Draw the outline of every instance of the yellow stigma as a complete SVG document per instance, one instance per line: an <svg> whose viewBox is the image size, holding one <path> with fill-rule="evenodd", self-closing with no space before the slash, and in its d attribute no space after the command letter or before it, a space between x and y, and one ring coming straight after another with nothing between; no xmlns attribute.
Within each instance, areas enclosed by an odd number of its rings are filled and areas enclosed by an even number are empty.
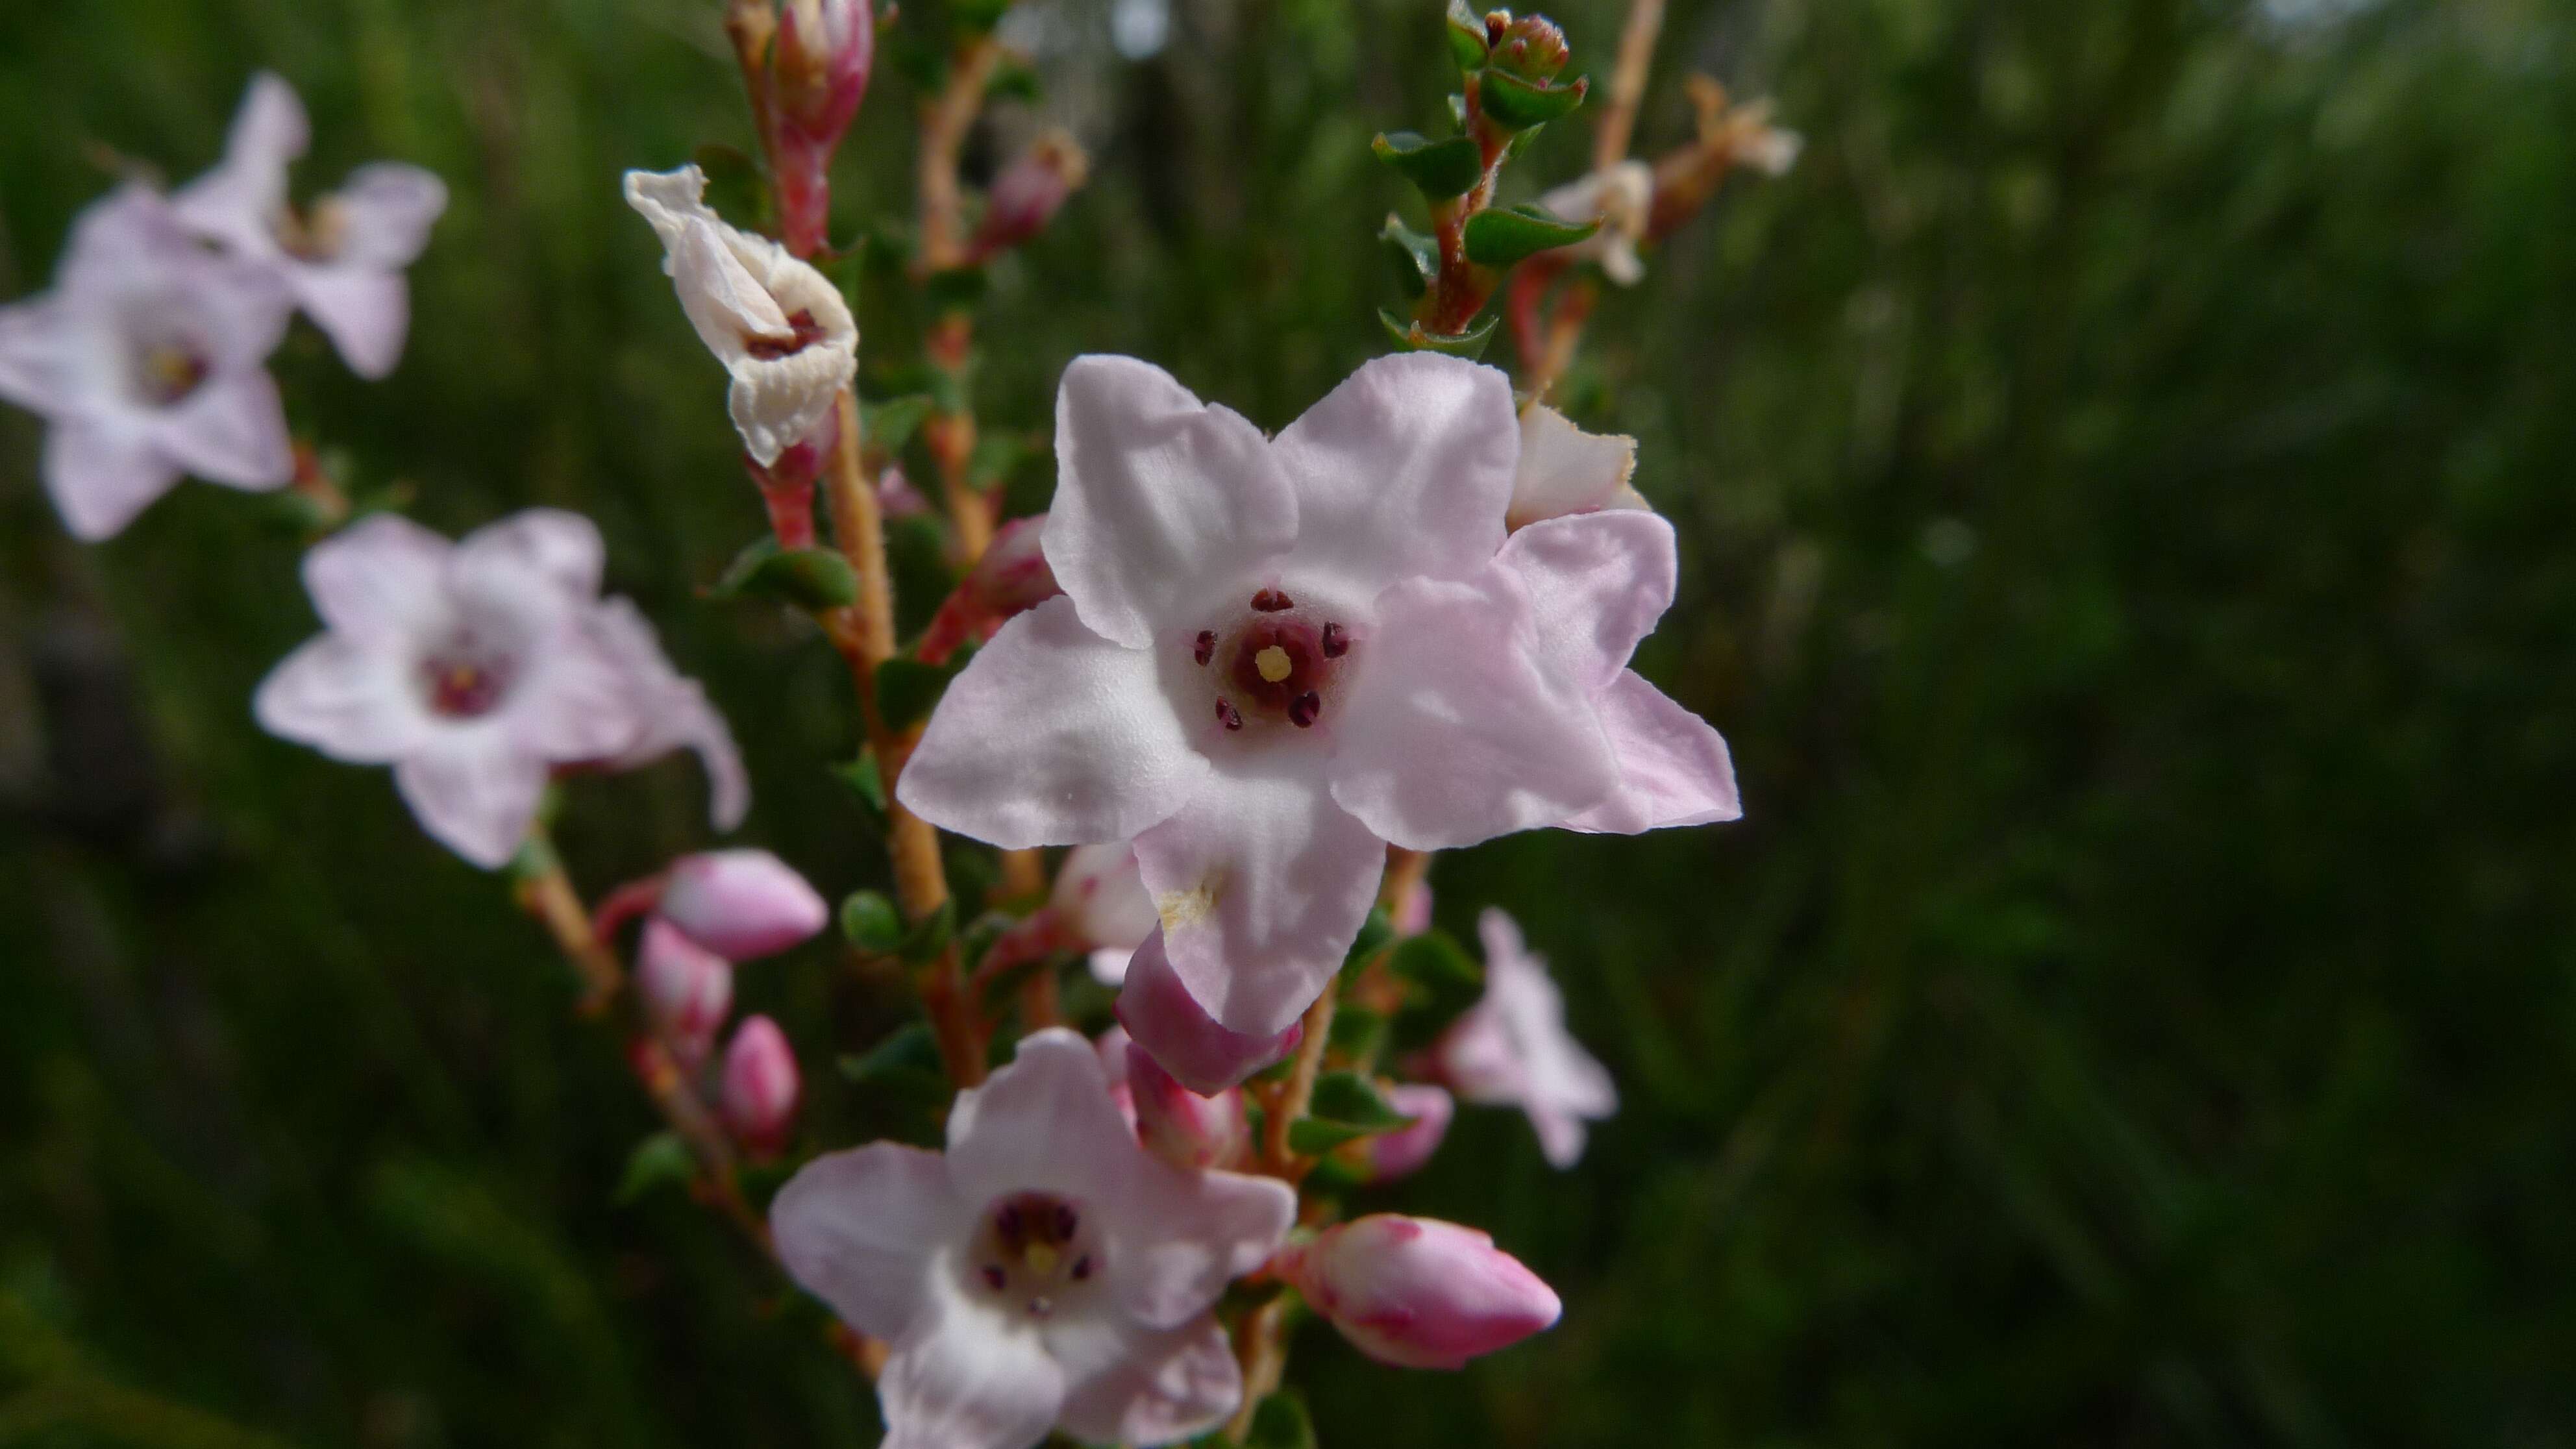
<svg viewBox="0 0 2576 1449"><path fill-rule="evenodd" d="M1044 1243L1031 1243L1024 1251L1024 1260L1028 1268L1036 1275L1045 1276L1053 1273L1060 1258L1059 1250L1052 1245Z"/></svg>
<svg viewBox="0 0 2576 1449"><path fill-rule="evenodd" d="M1254 657L1255 668L1266 683L1278 683L1287 678L1292 671L1292 665L1286 650L1276 645L1263 648Z"/></svg>

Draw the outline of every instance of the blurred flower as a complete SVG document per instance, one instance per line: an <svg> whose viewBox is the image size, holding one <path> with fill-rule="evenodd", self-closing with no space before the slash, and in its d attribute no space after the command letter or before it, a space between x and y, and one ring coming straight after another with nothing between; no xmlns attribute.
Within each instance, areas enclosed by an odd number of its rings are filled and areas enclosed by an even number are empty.
<svg viewBox="0 0 2576 1449"><path fill-rule="evenodd" d="M1597 262L1611 281L1623 287L1636 285L1645 272L1636 246L1646 235L1654 194L1654 176L1651 166L1632 159L1592 173L1543 194L1538 201L1543 208L1568 222L1600 221L1600 228L1589 238L1548 254L1571 261Z"/></svg>
<svg viewBox="0 0 2576 1449"><path fill-rule="evenodd" d="M308 148L308 118L293 88L281 78L264 70L253 78L231 128L222 162L175 194L175 209L191 229L276 274L308 316L328 335L351 370L369 379L391 372L403 350L410 313L404 269L419 256L448 198L441 178L417 165L381 162L359 167L342 188L299 213L289 200L288 168Z"/></svg>
<svg viewBox="0 0 2576 1449"><path fill-rule="evenodd" d="M729 726L698 682L679 674L662 651L653 627L629 600L613 597L603 601L587 615L586 624L595 645L621 667L629 697L627 708L640 727L636 741L606 765L612 769L636 768L683 748L696 754L709 781L709 820L719 832L739 827L749 807L751 786Z"/></svg>
<svg viewBox="0 0 2576 1449"><path fill-rule="evenodd" d="M801 1092L801 1079L793 1051L782 1030L767 1015L754 1015L742 1021L727 1049L721 1077L721 1111L727 1126L745 1151L758 1158L774 1157L786 1146Z"/></svg>
<svg viewBox="0 0 2576 1449"><path fill-rule="evenodd" d="M306 587L327 628L270 672L253 704L262 727L348 763L393 764L398 788L428 833L475 864L494 869L510 861L532 822L550 773L557 766L615 766L642 753L660 724L640 714L655 707L656 691L640 687L631 651L603 643L598 625L602 546L596 528L576 514L536 508L484 528L455 543L393 514L372 516L310 550L303 565Z"/></svg>
<svg viewBox="0 0 2576 1449"><path fill-rule="evenodd" d="M889 519L928 514L931 510L928 501L910 481L900 465L890 464L880 472L876 485L876 496L882 515Z"/></svg>
<svg viewBox="0 0 2576 1449"><path fill-rule="evenodd" d="M927 625L915 653L927 663L943 663L963 645L987 643L1007 620L1063 592L1048 566L1041 543L1045 514L1010 520L999 527L987 548Z"/></svg>
<svg viewBox="0 0 2576 1449"><path fill-rule="evenodd" d="M1129 1041L1126 1077L1137 1121L1140 1140L1152 1155L1186 1171L1228 1166L1243 1158L1249 1146L1250 1131L1241 1087L1231 1086L1206 1096L1189 1089L1163 1069L1150 1052Z"/></svg>
<svg viewBox="0 0 2576 1449"><path fill-rule="evenodd" d="M1565 1029L1562 995L1547 974L1544 960L1528 952L1516 924L1501 910L1489 908L1480 917L1480 934L1486 953L1487 994L1451 1027L1434 1049L1441 1075L1470 1103L1520 1106L1536 1130L1545 1156L1554 1167L1567 1168L1580 1159L1587 1135L1585 1119L1607 1119L1617 1108L1617 1093L1605 1069Z"/></svg>
<svg viewBox="0 0 2576 1449"><path fill-rule="evenodd" d="M1127 358L1084 356L1065 370L1058 401L1059 490L1043 531L1045 557L1066 592L1007 623L947 691L898 787L903 802L934 824L1007 847L1133 838L1172 969L1202 1009L1231 1032L1267 1039L1291 1025L1335 973L1370 906L1388 842L1436 850L1565 819L1602 803L1616 781L1615 765L1582 691L1538 666L1539 627L1521 583L1497 561L1519 441L1509 384L1500 372L1432 353L1372 360L1273 440L1232 411L1203 404L1161 370Z"/></svg>
<svg viewBox="0 0 2576 1449"><path fill-rule="evenodd" d="M650 918L643 929L635 973L636 985L646 1010L684 1068L693 1070L706 1059L732 1005L732 963L695 942L667 921Z"/></svg>
<svg viewBox="0 0 2576 1449"><path fill-rule="evenodd" d="M786 248L798 257L810 255L825 243L828 222L830 161L864 97L872 68L876 24L868 0L785 0L774 48L776 119L774 146L778 200Z"/></svg>
<svg viewBox="0 0 2576 1449"><path fill-rule="evenodd" d="M1264 1036L1229 1030L1207 1014L1177 976L1163 948L1163 936L1159 928L1130 956L1114 1011L1135 1041L1189 1089L1205 1094L1217 1093L1292 1053L1303 1039L1303 1021L1293 1021L1282 1031Z"/></svg>
<svg viewBox="0 0 2576 1449"><path fill-rule="evenodd" d="M1408 1175L1426 1164L1443 1140L1454 1116L1455 1104L1449 1092L1434 1084L1400 1083L1390 1086L1384 1094L1389 1106L1398 1114L1415 1119L1409 1126L1363 1139L1359 1143L1371 1181L1388 1181Z"/></svg>
<svg viewBox="0 0 2576 1449"><path fill-rule="evenodd" d="M1077 845L1067 855L1056 877L1049 904L1063 925L1073 948L1089 952L1089 970L1104 985L1117 986L1124 980L1130 955L1159 924L1153 903L1146 893L1130 842Z"/></svg>
<svg viewBox="0 0 2576 1449"><path fill-rule="evenodd" d="M1390 926L1398 937L1418 935L1430 929L1432 924L1433 893L1426 879L1417 878L1407 886L1391 913Z"/></svg>
<svg viewBox="0 0 2576 1449"><path fill-rule="evenodd" d="M821 273L774 242L730 227L703 203L704 174L693 164L668 173L627 172L624 190L629 203L651 223L666 247L665 271L673 277L682 306L699 335L730 372L729 411L752 459L764 466L821 426L854 374L858 331L841 293Z"/></svg>
<svg viewBox="0 0 2576 1449"><path fill-rule="evenodd" d="M212 254L192 241L165 201L137 184L88 207L76 221L52 291L0 309L0 397L49 419L42 466L45 485L71 533L87 541L112 537L186 473L254 492L282 487L293 475L292 451L277 386L261 366L283 334L292 303L275 277L255 266Z"/></svg>
<svg viewBox="0 0 2576 1449"><path fill-rule="evenodd" d="M1242 1399L1241 1372L1212 1308L1229 1280L1257 1269L1280 1244L1295 1214L1295 1193L1278 1180L1176 1169L1147 1155L1111 1105L1107 1080L1091 1043L1056 1027L1024 1038L1013 1063L955 1101L944 1155L884 1142L815 1159L780 1191L770 1212L780 1254L791 1274L857 1330L893 1345L878 1386L889 1446L908 1449L1029 1449L1057 1429L1085 1441L1159 1445L1198 1434L1224 1418Z"/></svg>
<svg viewBox="0 0 2576 1449"><path fill-rule="evenodd" d="M1562 1310L1558 1295L1524 1265L1494 1246L1488 1234L1450 1222L1376 1213L1323 1230L1313 1241L1284 1250L1271 1266L1364 1354L1399 1367L1455 1369L1474 1357L1504 1348L1555 1324Z"/></svg>
<svg viewBox="0 0 2576 1449"><path fill-rule="evenodd" d="M1053 127L1039 135L1029 148L1002 170L987 190L985 211L968 251L971 258L978 262L1036 237L1088 175L1089 158L1070 133Z"/></svg>
<svg viewBox="0 0 2576 1449"><path fill-rule="evenodd" d="M667 872L655 913L702 946L728 960L739 962L775 954L808 940L825 928L830 916L827 903L798 872L770 852L750 847L694 854L677 860Z"/></svg>

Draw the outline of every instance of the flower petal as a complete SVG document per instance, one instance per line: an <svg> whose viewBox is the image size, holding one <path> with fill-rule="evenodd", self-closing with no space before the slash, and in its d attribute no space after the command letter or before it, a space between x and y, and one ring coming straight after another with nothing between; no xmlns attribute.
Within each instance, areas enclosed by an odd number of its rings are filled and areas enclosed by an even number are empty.
<svg viewBox="0 0 2576 1449"><path fill-rule="evenodd" d="M1123 839L1170 816L1202 786L1210 767L1191 746L1149 653L1123 647L1085 628L1072 599L1057 597L1009 621L950 686L897 785L900 801L933 824L1006 848Z"/></svg>
<svg viewBox="0 0 2576 1449"><path fill-rule="evenodd" d="M1186 611L1203 605L1211 583L1247 575L1291 545L1297 526L1296 503L1259 430L1232 410L1203 403L1163 370L1132 358L1092 355L1075 358L1062 375L1055 414L1060 483L1042 532L1046 561L1092 631L1133 648L1147 648L1157 631L1197 627Z"/></svg>
<svg viewBox="0 0 2576 1449"><path fill-rule="evenodd" d="M596 526L582 515L552 508L530 508L470 533L456 544L449 565L451 582L462 592L512 594L531 583L550 584L572 600L587 603L599 593L604 565L604 545Z"/></svg>
<svg viewBox="0 0 2576 1449"><path fill-rule="evenodd" d="M64 419L48 429L43 452L43 474L47 489L70 531L78 538L93 542L113 537L178 481L179 471L139 430L119 428L86 419Z"/></svg>
<svg viewBox="0 0 2576 1449"><path fill-rule="evenodd" d="M1129 1174L1128 1207L1114 1227L1114 1279L1122 1304L1140 1323L1159 1328L1177 1327L1213 1306L1229 1281L1254 1271L1279 1248L1296 1219L1297 1192L1279 1179L1219 1171L1185 1171L1150 1156Z"/></svg>
<svg viewBox="0 0 2576 1449"><path fill-rule="evenodd" d="M673 277L684 311L712 351L728 361L742 353L747 336L787 337L794 331L780 305L724 241L725 223L703 202L704 174L692 164L664 174L629 170L623 181L627 201L655 230L666 247L665 272Z"/></svg>
<svg viewBox="0 0 2576 1449"><path fill-rule="evenodd" d="M654 628L630 600L613 597L603 601L585 620L592 638L626 677L626 693L639 735L614 764L621 769L643 766L676 749L689 749L697 755L710 785L710 818L717 829L729 831L739 825L750 804L748 775L728 725L699 683L679 674L664 653Z"/></svg>
<svg viewBox="0 0 2576 1449"><path fill-rule="evenodd" d="M887 1431L879 1449L1034 1449L1048 1434L1065 1399L1064 1375L1036 1334L1012 1329L995 1315L952 1296L936 1301L933 1318L896 1343L877 1386Z"/></svg>
<svg viewBox="0 0 2576 1449"><path fill-rule="evenodd" d="M275 250L269 222L288 203L287 174L290 163L305 152L310 140L306 113L292 86L274 73L263 71L254 76L230 127L222 161L175 194L174 203L189 227L261 253Z"/></svg>
<svg viewBox="0 0 2576 1449"><path fill-rule="evenodd" d="M409 320L408 286L401 273L336 266L300 269L293 282L299 303L331 340L348 367L361 377L373 380L388 376L400 359Z"/></svg>
<svg viewBox="0 0 2576 1449"><path fill-rule="evenodd" d="M1368 664L1345 696L1332 775L1333 797L1387 841L1413 849L1453 848L1565 818L1602 802L1616 779L1608 744L1578 684L1534 663L1535 629L1527 596L1513 575L1497 566L1465 584L1416 579L1382 595Z"/></svg>
<svg viewBox="0 0 2576 1449"><path fill-rule="evenodd" d="M619 661L572 621L564 621L545 641L534 646L525 677L510 691L498 720L516 746L541 759L561 763L614 763L636 752L650 718Z"/></svg>
<svg viewBox="0 0 2576 1449"><path fill-rule="evenodd" d="M1336 803L1320 780L1273 757L1237 762L1218 772L1170 819L1136 836L1141 873L1161 918L1164 950L1191 995L1218 1023L1233 1031L1269 1037L1296 1021L1336 973L1367 912L1384 864L1384 843L1362 821Z"/></svg>
<svg viewBox="0 0 2576 1449"><path fill-rule="evenodd" d="M1239 1407L1243 1392L1241 1373L1224 1329L1211 1314L1167 1332L1134 1335L1110 1368L1076 1385L1062 1406L1057 1423L1068 1433L1087 1442L1156 1446L1186 1439L1212 1428Z"/></svg>
<svg viewBox="0 0 2576 1449"><path fill-rule="evenodd" d="M1115 982L1104 973L1100 953L1093 955L1094 976L1121 989L1115 1004L1116 1017L1137 1043L1182 1084L1204 1096L1217 1094L1287 1056L1302 1038L1302 1026L1294 1024L1278 1034L1256 1036L1227 1029L1207 1014L1172 969L1159 927L1133 953L1118 953Z"/></svg>
<svg viewBox="0 0 2576 1449"><path fill-rule="evenodd" d="M1521 448L1507 522L1515 529L1540 520L1629 505L1619 501L1635 469L1637 444L1633 438L1620 435L1597 435L1580 430L1555 409L1540 403L1523 414L1520 425Z"/></svg>
<svg viewBox="0 0 2576 1449"><path fill-rule="evenodd" d="M311 746L332 759L359 764L386 764L422 747L435 727L395 657L337 633L326 633L307 642L274 668L257 689L253 703L254 716L268 733Z"/></svg>
<svg viewBox="0 0 2576 1449"><path fill-rule="evenodd" d="M342 228L336 263L344 267L369 270L394 270L410 265L426 246L430 229L445 209L449 194L440 177L418 166L382 161L357 168L332 200L339 206Z"/></svg>
<svg viewBox="0 0 2576 1449"><path fill-rule="evenodd" d="M0 308L0 398L39 414L51 415L69 406L79 389L79 379L69 342L79 314L59 293L49 293Z"/></svg>
<svg viewBox="0 0 2576 1449"><path fill-rule="evenodd" d="M1634 672L1625 670L1592 700L1618 765L1617 785L1607 801L1561 822L1564 828L1590 833L1632 834L1655 829L1741 819L1742 810L1728 747L1716 729L1666 696Z"/></svg>
<svg viewBox="0 0 2576 1449"><path fill-rule="evenodd" d="M746 450L764 466L823 426L835 407L840 390L850 382L855 370L855 352L849 347L816 344L785 356L765 359L745 355L730 362L732 381L728 391L728 415L745 441Z"/></svg>
<svg viewBox="0 0 2576 1449"><path fill-rule="evenodd" d="M1297 495L1297 542L1284 569L1298 576L1337 578L1362 599L1409 576L1462 579L1489 562L1501 544L1518 449L1518 426L1508 380L1497 370L1431 352L1382 356L1364 365L1277 436L1271 451Z"/></svg>
<svg viewBox="0 0 2576 1449"><path fill-rule="evenodd" d="M427 833L473 864L490 870L506 866L519 848L536 813L549 773L545 763L510 747L498 732L485 728L462 731L400 761L395 768L396 786Z"/></svg>
<svg viewBox="0 0 2576 1449"><path fill-rule="evenodd" d="M939 1154L887 1141L819 1156L798 1171L773 1200L768 1214L781 1260L798 1283L827 1303L842 1320L861 1332L894 1341L910 1330L923 1309L934 1247L973 1211L952 1191L947 1168Z"/></svg>
<svg viewBox="0 0 2576 1449"><path fill-rule="evenodd" d="M302 564L303 581L318 613L333 632L362 640L412 634L424 620L443 612L444 571L453 546L446 538L398 514L374 514L309 549Z"/></svg>
<svg viewBox="0 0 2576 1449"><path fill-rule="evenodd" d="M1127 1181L1147 1160L1110 1099L1108 1081L1093 1044L1066 1028L1048 1028L1022 1039L1013 1060L979 1087L959 1094L949 1119L947 1162L954 1188L969 1212L980 1212L994 1199L1014 1191L1044 1191L1098 1204L1118 1202L1127 1189Z"/></svg>
<svg viewBox="0 0 2576 1449"><path fill-rule="evenodd" d="M1521 528L1503 546L1498 561L1517 576L1530 598L1542 667L1557 671L1588 694L1604 688L1623 671L1632 653L1672 601L1679 568L1673 529L1666 520L1650 512L1618 511L1554 519Z"/></svg>
<svg viewBox="0 0 2576 1449"><path fill-rule="evenodd" d="M293 454L282 402L276 384L265 371L249 368L211 377L153 426L153 438L159 449L193 475L241 489L264 491L283 486L293 475Z"/></svg>

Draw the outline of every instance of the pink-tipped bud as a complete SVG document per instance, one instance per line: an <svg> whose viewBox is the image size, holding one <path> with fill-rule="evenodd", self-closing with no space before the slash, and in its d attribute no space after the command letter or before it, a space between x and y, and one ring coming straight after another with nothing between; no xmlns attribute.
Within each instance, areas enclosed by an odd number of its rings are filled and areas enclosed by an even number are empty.
<svg viewBox="0 0 2576 1449"><path fill-rule="evenodd" d="M1454 1116L1454 1101L1449 1092L1436 1085L1406 1083L1393 1085L1384 1094L1389 1105L1396 1113L1415 1119L1410 1126L1364 1139L1367 1166L1372 1180L1385 1181L1409 1175L1425 1164L1441 1144Z"/></svg>
<svg viewBox="0 0 2576 1449"><path fill-rule="evenodd" d="M1154 1155L1186 1172L1225 1167L1241 1158L1249 1146L1250 1132L1242 1090L1231 1086L1212 1096L1197 1094L1170 1075L1148 1052L1130 1040L1127 1046L1127 1085L1131 1091L1141 1143Z"/></svg>
<svg viewBox="0 0 2576 1449"><path fill-rule="evenodd" d="M1421 934L1431 929L1433 897L1427 881L1416 879L1403 893L1397 902L1391 916L1391 926L1399 937L1408 937Z"/></svg>
<svg viewBox="0 0 2576 1449"><path fill-rule="evenodd" d="M829 913L825 901L798 873L769 851L746 848L703 853L679 859L669 870L656 913L700 945L736 962L777 953L811 938L825 928Z"/></svg>
<svg viewBox="0 0 2576 1449"><path fill-rule="evenodd" d="M684 1069L693 1070L705 1060L730 1009L733 983L731 963L693 941L663 920L651 919L643 929L636 968L636 985L646 1011Z"/></svg>
<svg viewBox="0 0 2576 1449"><path fill-rule="evenodd" d="M1138 1130L1138 1119L1133 1092L1128 1076L1130 1037L1123 1027L1113 1024L1094 1039L1094 1046L1110 1085L1110 1096L1131 1132Z"/></svg>
<svg viewBox="0 0 2576 1449"><path fill-rule="evenodd" d="M1026 151L1004 168L988 189L986 209L970 250L979 259L1021 245L1037 235L1087 178L1089 161L1086 153L1069 133L1054 128L1040 135Z"/></svg>
<svg viewBox="0 0 2576 1449"><path fill-rule="evenodd" d="M773 1157L785 1147L801 1091L801 1079L793 1052L782 1030L766 1015L756 1015L743 1020L726 1051L721 1082L721 1110L726 1124L746 1152L756 1157Z"/></svg>
<svg viewBox="0 0 2576 1449"><path fill-rule="evenodd" d="M1041 536L1046 514L1006 521L995 533L987 549L927 625L916 652L925 662L942 663L962 645L988 641L1008 619L1063 592L1043 553Z"/></svg>
<svg viewBox="0 0 2576 1449"><path fill-rule="evenodd" d="M1365 1354L1399 1367L1455 1369L1474 1357L1504 1348L1555 1324L1562 1310L1557 1294L1520 1262L1496 1248L1487 1234L1450 1222L1377 1213L1329 1228L1308 1243L1282 1251L1271 1266Z"/></svg>
<svg viewBox="0 0 2576 1449"><path fill-rule="evenodd" d="M784 243L795 256L809 256L823 246L828 226L830 160L865 94L872 66L876 26L869 0L788 0L782 10L774 48L775 180Z"/></svg>
<svg viewBox="0 0 2576 1449"><path fill-rule="evenodd" d="M1266 1039L1232 1031L1219 1024L1192 998L1167 958L1159 928L1133 954L1114 1010L1132 1038L1174 1078L1195 1092L1212 1095L1234 1085L1295 1050L1303 1036L1302 1022Z"/></svg>

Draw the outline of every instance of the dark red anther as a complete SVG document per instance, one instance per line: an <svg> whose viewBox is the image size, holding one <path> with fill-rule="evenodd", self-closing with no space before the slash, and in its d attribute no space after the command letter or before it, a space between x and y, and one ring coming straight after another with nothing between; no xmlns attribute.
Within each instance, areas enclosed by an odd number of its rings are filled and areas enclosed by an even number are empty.
<svg viewBox="0 0 2576 1449"><path fill-rule="evenodd" d="M1256 593L1250 601L1250 607L1256 612L1279 612L1288 610L1294 607L1292 599L1279 590L1264 588Z"/></svg>
<svg viewBox="0 0 2576 1449"><path fill-rule="evenodd" d="M1288 707L1288 716L1292 724L1300 728L1310 728L1316 721L1320 712L1320 698L1316 692L1311 690L1301 694L1291 701Z"/></svg>
<svg viewBox="0 0 2576 1449"><path fill-rule="evenodd" d="M1319 642L1321 653L1328 658L1339 658L1346 654L1350 646L1350 640L1337 623L1327 622L1322 629Z"/></svg>
<svg viewBox="0 0 2576 1449"><path fill-rule="evenodd" d="M1196 636L1194 650L1194 660L1198 665L1205 666L1211 661L1216 642L1216 634L1212 631L1201 631Z"/></svg>
<svg viewBox="0 0 2576 1449"><path fill-rule="evenodd" d="M1238 731L1243 728L1243 719L1238 710L1226 700L1218 699L1215 705L1216 718L1228 732Z"/></svg>
<svg viewBox="0 0 2576 1449"><path fill-rule="evenodd" d="M822 337L824 329L808 310L801 310L788 318L793 334L785 338L763 335L753 335L745 338L745 350L754 357L769 360L795 355Z"/></svg>
<svg viewBox="0 0 2576 1449"><path fill-rule="evenodd" d="M1006 1285L1006 1277L1003 1269L997 1265L986 1265L982 1270L982 1277L989 1287L995 1291L1001 1291Z"/></svg>
<svg viewBox="0 0 2576 1449"><path fill-rule="evenodd" d="M1077 1282L1087 1281L1092 1270L1092 1260L1087 1254L1078 1258L1071 1268L1071 1278Z"/></svg>

